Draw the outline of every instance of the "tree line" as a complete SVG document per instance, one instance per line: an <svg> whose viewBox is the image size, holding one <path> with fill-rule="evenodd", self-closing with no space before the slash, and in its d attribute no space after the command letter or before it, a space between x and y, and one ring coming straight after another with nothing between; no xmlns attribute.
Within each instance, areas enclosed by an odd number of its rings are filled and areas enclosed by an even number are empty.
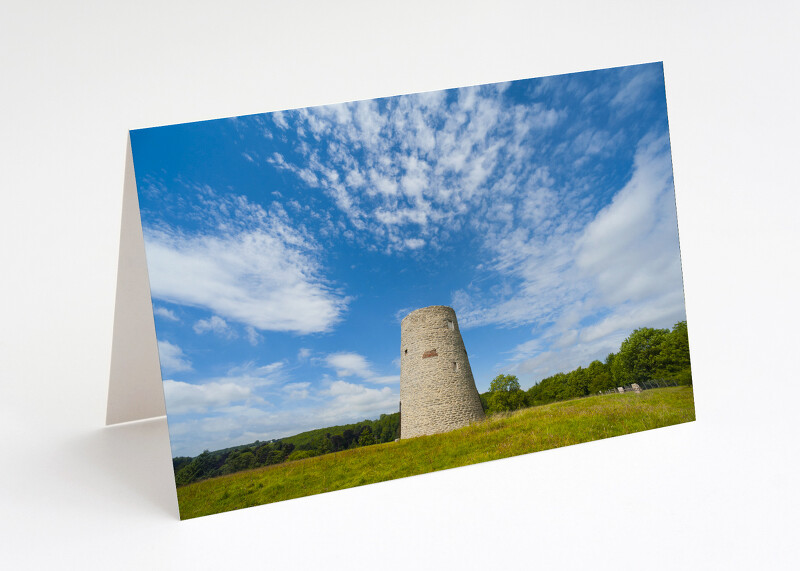
<svg viewBox="0 0 800 571"><path fill-rule="evenodd" d="M310 431L288 437L267 442L257 441L251 444L224 449L211 452L207 450L195 457L173 457L173 467L176 483L179 486L206 479L241 471L358 447L393 441L399 437L400 412L392 414L382 414L378 420L367 420L354 424L329 427Z"/></svg>
<svg viewBox="0 0 800 571"><path fill-rule="evenodd" d="M493 380L488 391L480 395L484 410L488 413L507 411L595 394L618 387L651 380L673 380L682 385L692 385L687 324L685 320L675 324L672 329L639 328L634 331L623 341L617 352L608 354L605 361L595 360L586 367L580 367L567 373L558 373L541 380L526 391L522 390L516 375L500 375Z"/></svg>

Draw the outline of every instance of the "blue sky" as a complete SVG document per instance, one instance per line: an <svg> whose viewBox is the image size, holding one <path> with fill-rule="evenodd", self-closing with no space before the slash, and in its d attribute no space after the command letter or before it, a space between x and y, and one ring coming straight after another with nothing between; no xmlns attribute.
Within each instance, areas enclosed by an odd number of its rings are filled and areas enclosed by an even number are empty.
<svg viewBox="0 0 800 571"><path fill-rule="evenodd" d="M441 303L455 308L479 392L499 373L517 374L524 389L549 375L605 358L635 327L668 327L685 318L662 64L636 66L132 131L131 136L173 454L187 455L396 412L399 400L399 320L412 309Z"/></svg>

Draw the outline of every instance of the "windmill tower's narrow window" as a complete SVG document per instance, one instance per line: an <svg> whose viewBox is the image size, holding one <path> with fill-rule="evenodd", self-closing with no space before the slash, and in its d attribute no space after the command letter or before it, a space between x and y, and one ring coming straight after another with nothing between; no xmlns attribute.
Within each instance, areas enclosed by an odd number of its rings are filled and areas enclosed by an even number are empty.
<svg viewBox="0 0 800 571"><path fill-rule="evenodd" d="M454 323L452 320L448 320L447 323L448 329L453 330L454 330Z"/></svg>
<svg viewBox="0 0 800 571"><path fill-rule="evenodd" d="M459 363L457 362L452 362L452 369L455 373L456 372L459 370Z"/></svg>
<svg viewBox="0 0 800 571"><path fill-rule="evenodd" d="M404 355L407 355L408 354L408 350L407 347L404 351Z"/></svg>

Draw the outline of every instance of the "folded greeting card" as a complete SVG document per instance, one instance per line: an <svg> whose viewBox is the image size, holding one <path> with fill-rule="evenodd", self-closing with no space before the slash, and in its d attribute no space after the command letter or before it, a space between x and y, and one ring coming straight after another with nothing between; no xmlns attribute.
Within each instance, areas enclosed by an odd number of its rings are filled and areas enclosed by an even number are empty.
<svg viewBox="0 0 800 571"><path fill-rule="evenodd" d="M695 420L662 64L648 64L138 130L130 132L108 422L167 414L181 518L189 518L579 443Z"/></svg>

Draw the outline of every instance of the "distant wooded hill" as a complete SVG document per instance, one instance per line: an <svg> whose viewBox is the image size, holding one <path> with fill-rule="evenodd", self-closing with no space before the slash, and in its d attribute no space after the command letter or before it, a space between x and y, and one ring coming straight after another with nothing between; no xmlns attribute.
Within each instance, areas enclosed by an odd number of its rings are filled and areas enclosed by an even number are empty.
<svg viewBox="0 0 800 571"><path fill-rule="evenodd" d="M173 465L177 485L179 486L200 480L250 469L324 454L364 446L392 441L399 437L399 426L400 420L399 413L383 414L376 420L367 420L357 423L330 427L304 432L296 435L267 442L257 441L253 443L224 449L211 452L207 450L196 457L173 457Z"/></svg>

